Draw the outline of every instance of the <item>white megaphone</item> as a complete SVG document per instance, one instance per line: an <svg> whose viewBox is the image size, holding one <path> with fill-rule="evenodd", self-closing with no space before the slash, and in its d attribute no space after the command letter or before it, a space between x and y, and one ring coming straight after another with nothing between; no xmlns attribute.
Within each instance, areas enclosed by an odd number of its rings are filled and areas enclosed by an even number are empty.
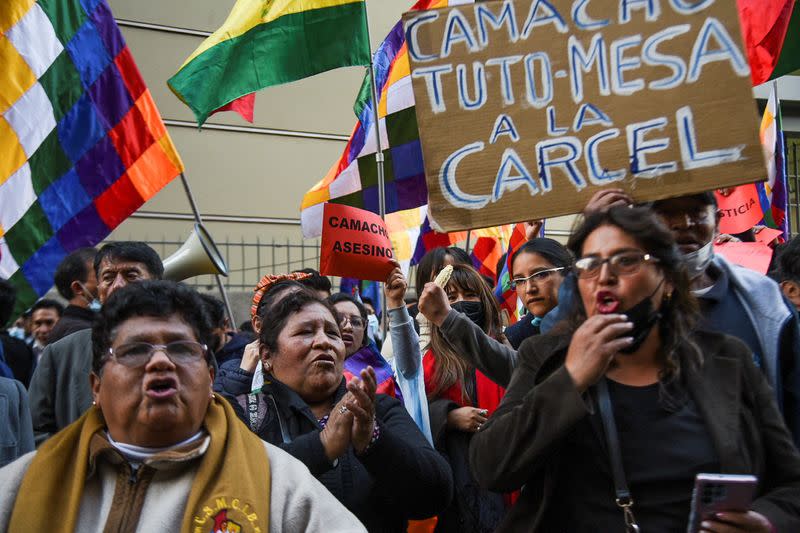
<svg viewBox="0 0 800 533"><path fill-rule="evenodd" d="M174 253L163 261L164 271L164 279L179 281L192 277L204 274L220 274L227 277L228 273L228 267L207 230L199 223L195 223L193 231L184 244Z"/></svg>

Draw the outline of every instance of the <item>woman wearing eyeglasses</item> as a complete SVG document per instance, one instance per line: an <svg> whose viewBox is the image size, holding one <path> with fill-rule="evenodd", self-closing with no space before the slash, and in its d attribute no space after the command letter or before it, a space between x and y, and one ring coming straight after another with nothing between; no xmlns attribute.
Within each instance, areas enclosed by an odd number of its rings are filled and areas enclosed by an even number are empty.
<svg viewBox="0 0 800 533"><path fill-rule="evenodd" d="M366 333L367 327L367 311L364 305L354 297L346 293L335 293L328 297L328 301L332 304L339 314L341 335L345 345L345 357L344 368L345 376L348 380L354 376L359 376L362 371L371 366L375 372L377 381L377 392L396 397L402 396L395 380L392 367L383 357L374 342L371 341Z"/></svg>
<svg viewBox="0 0 800 533"><path fill-rule="evenodd" d="M558 294L560 286L572 263L572 257L566 248L555 240L547 238L536 238L528 241L513 254L511 262L511 285L516 291L518 299L524 303L527 313L516 323L505 330L505 335L512 346L517 350L525 338L540 334L539 325L543 317L558 305Z"/></svg>
<svg viewBox="0 0 800 533"><path fill-rule="evenodd" d="M524 344L519 354L519 363L499 409L472 441L469 461L480 485L496 491L523 488L520 498L498 531L624 532L632 521L643 531L686 531L695 476L699 473L753 474L759 478L756 496L750 511L722 513L703 520L701 532L742 532L800 531L800 460L766 383L745 345L730 337L695 329L697 305L689 290L687 275L671 234L647 208L617 208L589 215L572 236L568 246L575 255L578 294L571 307L569 328Z"/></svg>
<svg viewBox="0 0 800 533"><path fill-rule="evenodd" d="M459 357L477 368L487 377L502 387L506 387L517 364L517 350L523 340L540 334L539 325L541 319L557 306L559 289L572 264L572 256L566 248L555 240L547 238L535 238L528 241L516 251L512 258L512 283L519 299L525 303L527 313L515 324L505 330L503 336L493 337L488 335L464 315L453 311L443 290L432 283L426 285L419 298L419 309L426 319L437 326L439 332L454 348Z"/></svg>
<svg viewBox="0 0 800 533"><path fill-rule="evenodd" d="M93 357L91 379L93 405L84 415L33 452L0 470L0 531L168 531L172 532L217 531L221 523L236 524L244 531L364 531L363 525L310 474L302 463L276 447L262 441L240 423L230 404L215 397L211 387L214 372L207 346L211 325L199 295L188 287L165 281L142 281L117 290L104 305L92 331Z"/></svg>

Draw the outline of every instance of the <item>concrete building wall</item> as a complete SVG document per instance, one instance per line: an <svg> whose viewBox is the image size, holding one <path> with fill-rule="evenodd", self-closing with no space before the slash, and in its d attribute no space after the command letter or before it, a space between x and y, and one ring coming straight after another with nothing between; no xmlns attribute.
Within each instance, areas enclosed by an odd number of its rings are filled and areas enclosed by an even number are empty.
<svg viewBox="0 0 800 533"><path fill-rule="evenodd" d="M306 242L307 248L300 248L299 206L304 193L326 173L344 148L355 121L351 107L364 73L364 68L340 69L290 84L260 91L256 97L255 122L252 126L232 112L212 116L204 130L197 130L191 111L170 92L165 82L209 33L222 25L235 0L108 0L146 82L151 91L186 167L186 173L210 232L218 242L276 243L282 246L257 257L252 249L229 248L232 287L253 284L263 273L315 265L314 241ZM134 239L179 243L192 229L191 211L179 179L174 181L113 232L109 239ZM411 3L395 0L368 0L372 46L376 46ZM779 89L784 105L784 123L786 130L800 135L800 76L786 76L779 81ZM547 232L564 241L573 221L573 216L547 221ZM754 90L755 97L766 100L770 86L764 85ZM177 244L162 244L159 251L168 255ZM208 286L211 278L205 277L197 281Z"/></svg>
<svg viewBox="0 0 800 533"><path fill-rule="evenodd" d="M173 95L166 85L167 80L205 37L180 31L211 32L223 23L235 0L110 0L111 7L180 154L200 209L211 221L208 226L213 235L254 240L256 236L299 239L299 207L304 193L321 178L340 155L355 122L352 104L364 74L364 68L356 67L335 70L305 80L259 92L256 100L255 123L251 125L232 112L212 116L203 130L197 130L191 111ZM114 232L109 239L185 236L191 228L191 221L156 217L187 218L191 212L179 179L175 180ZM373 42L377 43L400 17L402 3L385 0L370 0L369 13ZM236 131L215 131L217 125L235 127ZM166 28L141 27L156 24ZM248 224L240 219L252 219Z"/></svg>

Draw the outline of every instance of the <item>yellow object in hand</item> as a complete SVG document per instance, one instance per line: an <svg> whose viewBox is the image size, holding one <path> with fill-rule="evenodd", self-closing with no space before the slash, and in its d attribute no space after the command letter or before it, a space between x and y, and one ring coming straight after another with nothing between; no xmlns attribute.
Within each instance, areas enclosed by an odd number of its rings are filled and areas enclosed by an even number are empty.
<svg viewBox="0 0 800 533"><path fill-rule="evenodd" d="M434 281L435 284L442 288L446 286L452 274L453 270L453 265L447 265L439 272Z"/></svg>

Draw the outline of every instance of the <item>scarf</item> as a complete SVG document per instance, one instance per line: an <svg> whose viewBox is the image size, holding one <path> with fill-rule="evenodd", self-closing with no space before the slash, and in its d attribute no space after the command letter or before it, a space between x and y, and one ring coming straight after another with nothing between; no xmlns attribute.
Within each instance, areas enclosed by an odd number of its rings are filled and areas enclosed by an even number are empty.
<svg viewBox="0 0 800 533"><path fill-rule="evenodd" d="M368 345L364 346L345 360L344 363L343 373L348 383L351 381L352 377L360 377L360 372L371 365L376 373L377 389L376 393L385 394L402 400L402 395L395 381L393 368L380 353L374 343L370 342Z"/></svg>
<svg viewBox="0 0 800 533"><path fill-rule="evenodd" d="M214 514L222 511L233 512L230 508L219 508L220 503L237 501L238 509L247 508L248 532L258 528L265 533L269 528L270 488L270 467L266 452L254 453L255 449L263 449L263 444L259 438L240 422L232 408L225 400L215 398L210 403L203 423L211 438L208 448L202 457L188 497L180 533L193 533L198 526L209 531L214 523ZM34 457L22 481L10 520L9 531L56 531L71 532L75 530L89 467L90 443L94 435L106 429L100 408L93 406L78 420L44 443ZM60 527L54 529L52 517L59 517Z"/></svg>

